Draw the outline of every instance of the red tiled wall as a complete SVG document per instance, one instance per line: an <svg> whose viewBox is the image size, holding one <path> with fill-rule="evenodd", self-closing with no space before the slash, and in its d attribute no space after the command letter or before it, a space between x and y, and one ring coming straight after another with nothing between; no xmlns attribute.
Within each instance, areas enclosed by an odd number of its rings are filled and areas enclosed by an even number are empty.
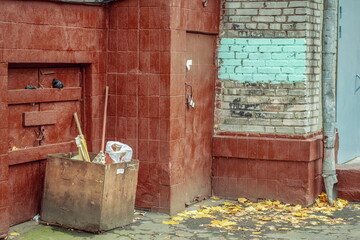
<svg viewBox="0 0 360 240"><path fill-rule="evenodd" d="M117 107L111 107L108 114L111 127L115 135L107 135L129 144L134 149L135 157L140 160L139 179L137 191L136 206L171 213L180 209L179 205L186 206L179 196L181 188L175 186L182 181L183 176L177 174L179 169L174 168L179 161L183 158L185 118L184 111L184 92L186 37L186 30L199 31L210 33L217 33L218 29L219 6L218 1L211 1L209 7L204 8L199 0L195 5L192 1L162 0L158 1L146 0L126 0L111 5L109 14L110 20L107 78L108 83L112 88L109 101Z"/></svg>
<svg viewBox="0 0 360 240"><path fill-rule="evenodd" d="M213 138L213 156L215 156L213 164L213 190L215 195L233 198L244 197L252 199L263 198L280 200L285 202L306 205L310 205L321 191L322 140L320 138L300 139L269 138L263 137L244 137L218 136Z"/></svg>
<svg viewBox="0 0 360 240"><path fill-rule="evenodd" d="M106 8L99 7L36 1L1 1L0 14L0 65L0 133L2 137L0 141L0 236L8 231L8 213L10 204L9 199L8 178L8 156L7 130L8 124L7 101L8 63L83 63L88 65L85 69L85 107L86 137L91 150L98 151L100 137L98 123L101 122L103 101L104 88L105 84L107 39L106 22Z"/></svg>
<svg viewBox="0 0 360 240"><path fill-rule="evenodd" d="M8 120L7 107L7 64L0 63L0 132L1 136L0 143L0 237L8 231L8 205L9 207L8 196L8 168L7 145L7 133ZM1 56L1 48L0 51L0 58Z"/></svg>

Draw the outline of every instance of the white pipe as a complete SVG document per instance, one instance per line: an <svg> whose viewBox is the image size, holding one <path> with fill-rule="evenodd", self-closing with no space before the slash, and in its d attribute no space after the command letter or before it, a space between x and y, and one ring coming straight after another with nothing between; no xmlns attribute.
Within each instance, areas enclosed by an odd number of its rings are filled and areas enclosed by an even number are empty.
<svg viewBox="0 0 360 240"><path fill-rule="evenodd" d="M337 18L338 0L324 0L323 23L323 30L322 35L323 39L322 72L322 98L323 120L324 150L324 157L322 174L329 202L332 206L333 200L337 199L336 183L338 182L336 175L335 162L335 151L334 147L335 143L336 105L336 92L335 88L336 74L336 65L337 61L336 57L337 47Z"/></svg>

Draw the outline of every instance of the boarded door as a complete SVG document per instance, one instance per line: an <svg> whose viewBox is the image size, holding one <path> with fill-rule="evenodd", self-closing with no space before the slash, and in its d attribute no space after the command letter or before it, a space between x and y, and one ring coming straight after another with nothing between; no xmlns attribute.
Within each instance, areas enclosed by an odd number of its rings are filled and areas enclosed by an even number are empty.
<svg viewBox="0 0 360 240"><path fill-rule="evenodd" d="M74 148L75 144L71 142L77 134L75 126L73 122L73 112L81 113L81 108L80 104L81 96L81 71L79 67L72 67L70 68L19 68L9 69L8 83L9 135L8 141L9 157L10 216L10 224L13 225L30 219L39 213L42 191L44 175L46 155L50 153L63 152L69 152ZM61 89L52 88L52 82L54 78L61 80L65 87ZM28 85L34 86L38 89L23 89Z"/></svg>
<svg viewBox="0 0 360 240"><path fill-rule="evenodd" d="M192 61L191 70L186 73L186 83L188 84L186 88L187 94L192 91L193 99L195 103L195 108L188 107L186 111L186 130L185 153L185 165L186 203L192 203L210 195L211 193L211 177L212 145L211 141L213 133L214 92L215 76L215 63L214 58L215 40L215 36L200 34L187 33L186 39L187 51L187 59Z"/></svg>
<svg viewBox="0 0 360 240"><path fill-rule="evenodd" d="M340 164L360 156L360 29L353 27L360 25L360 19L358 15L360 8L360 1L356 0L339 0L339 24L338 49L337 104L337 121L339 133L339 143L338 160Z"/></svg>

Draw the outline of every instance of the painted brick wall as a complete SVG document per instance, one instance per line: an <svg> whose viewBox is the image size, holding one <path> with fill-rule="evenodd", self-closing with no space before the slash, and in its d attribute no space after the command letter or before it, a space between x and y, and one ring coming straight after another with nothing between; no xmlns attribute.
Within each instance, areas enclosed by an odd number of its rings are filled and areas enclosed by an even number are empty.
<svg viewBox="0 0 360 240"><path fill-rule="evenodd" d="M304 135L320 131L321 127L320 75L321 57L321 19L322 1L318 0L296 1L244 1L222 0L221 33L218 44L218 60L219 72L216 92L215 129L219 132L223 131Z"/></svg>

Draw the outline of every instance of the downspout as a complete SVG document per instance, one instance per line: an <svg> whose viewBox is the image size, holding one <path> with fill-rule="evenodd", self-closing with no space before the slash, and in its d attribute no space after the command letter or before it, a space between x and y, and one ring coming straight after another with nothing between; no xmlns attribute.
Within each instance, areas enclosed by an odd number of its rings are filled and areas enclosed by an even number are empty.
<svg viewBox="0 0 360 240"><path fill-rule="evenodd" d="M335 85L336 77L336 65L337 61L336 57L337 47L337 14L338 0L324 0L322 42L322 46L323 50L322 55L322 99L323 121L324 149L324 157L322 175L324 181L325 187L329 202L332 206L333 200L337 200L337 194L336 183L338 182L336 174L335 163L335 150L334 148L335 142L336 107Z"/></svg>

